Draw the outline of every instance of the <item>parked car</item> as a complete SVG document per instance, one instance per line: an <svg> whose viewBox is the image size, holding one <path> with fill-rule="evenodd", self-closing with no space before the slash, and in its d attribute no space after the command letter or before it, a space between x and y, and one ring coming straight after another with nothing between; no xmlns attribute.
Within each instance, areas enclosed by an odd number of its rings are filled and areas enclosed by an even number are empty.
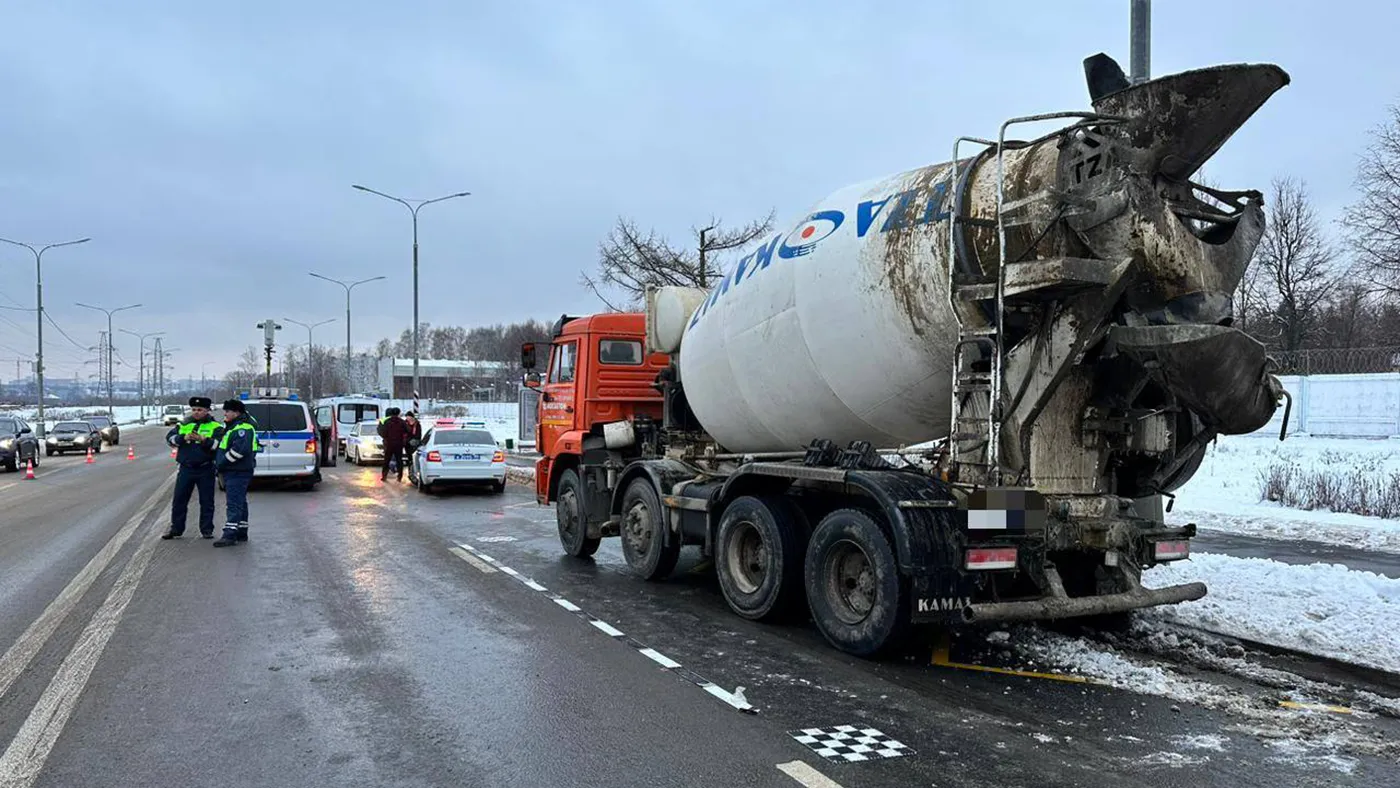
<svg viewBox="0 0 1400 788"><path fill-rule="evenodd" d="M64 421L56 424L46 437L45 453L49 456L75 451L84 453L90 449L96 453L101 453L103 444L103 438L98 428L88 421Z"/></svg>
<svg viewBox="0 0 1400 788"><path fill-rule="evenodd" d="M120 442L120 431L118 425L109 417L105 415L84 416L84 421L91 423L100 433L103 441L111 445L118 445Z"/></svg>
<svg viewBox="0 0 1400 788"><path fill-rule="evenodd" d="M164 426L174 426L180 424L184 419L186 415L186 411L185 406L177 405L166 405L163 412L163 422Z"/></svg>
<svg viewBox="0 0 1400 788"><path fill-rule="evenodd" d="M350 430L346 440L346 458L355 465L364 465L374 462L383 462L385 458L382 438L377 434L378 422L374 421L363 421Z"/></svg>
<svg viewBox="0 0 1400 788"><path fill-rule="evenodd" d="M309 406L303 401L292 397L249 397L244 397L247 415L251 418L256 428L260 449L256 456L255 479L268 478L298 482L302 490L312 490L322 479L316 429ZM222 489L224 483L221 476L219 484Z"/></svg>
<svg viewBox="0 0 1400 788"><path fill-rule="evenodd" d="M17 471L20 466L31 461L37 467L39 463L40 444L31 427L24 419L17 417L0 417L0 465L10 472Z"/></svg>
<svg viewBox="0 0 1400 788"><path fill-rule="evenodd" d="M409 468L410 480L421 492L428 493L440 486L455 485L488 486L493 493L503 493L506 482L506 466L504 452L499 449L491 433L482 428L445 420L432 425L425 433L420 443L413 452Z"/></svg>

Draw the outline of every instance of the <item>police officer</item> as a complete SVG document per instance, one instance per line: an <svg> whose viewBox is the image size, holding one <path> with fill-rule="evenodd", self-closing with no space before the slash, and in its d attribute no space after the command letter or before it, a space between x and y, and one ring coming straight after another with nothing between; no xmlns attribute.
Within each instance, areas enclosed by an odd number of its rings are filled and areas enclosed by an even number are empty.
<svg viewBox="0 0 1400 788"><path fill-rule="evenodd" d="M225 429L219 442L215 457L216 466L223 477L226 496L226 523L220 538L213 543L213 547L227 547L248 539L248 516L247 493L256 465L255 454L260 450L254 422L247 414L243 401L231 398L223 404Z"/></svg>
<svg viewBox="0 0 1400 788"><path fill-rule="evenodd" d="M190 398L191 417L167 432L166 443L176 449L179 468L174 489L170 529L161 537L166 540L181 537L185 529L188 505L193 492L197 489L199 496L199 530L202 538L213 538L215 506L215 451L224 429L210 414L211 398L197 396Z"/></svg>

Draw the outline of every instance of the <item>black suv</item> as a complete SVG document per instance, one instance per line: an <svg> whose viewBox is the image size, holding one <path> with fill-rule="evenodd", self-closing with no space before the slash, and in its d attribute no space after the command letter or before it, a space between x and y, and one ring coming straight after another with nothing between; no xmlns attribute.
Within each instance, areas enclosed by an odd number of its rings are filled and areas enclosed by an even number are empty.
<svg viewBox="0 0 1400 788"><path fill-rule="evenodd" d="M39 465L40 443L30 426L21 418L12 416L0 417L0 462L9 472L14 472L23 464L32 461L35 466Z"/></svg>
<svg viewBox="0 0 1400 788"><path fill-rule="evenodd" d="M45 449L46 455L62 454L70 451L85 452L90 450L100 454L103 443L101 434L95 426L87 421L64 421L56 424L48 434Z"/></svg>
<svg viewBox="0 0 1400 788"><path fill-rule="evenodd" d="M83 416L83 420L92 424L99 432L102 439L111 445L118 445L120 442L120 435L119 428L113 420L105 415Z"/></svg>

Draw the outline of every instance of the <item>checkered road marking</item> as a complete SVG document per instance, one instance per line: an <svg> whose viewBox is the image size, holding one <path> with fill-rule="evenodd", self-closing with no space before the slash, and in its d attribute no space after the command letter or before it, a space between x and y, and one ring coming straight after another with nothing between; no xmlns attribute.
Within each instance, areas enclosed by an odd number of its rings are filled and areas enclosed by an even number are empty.
<svg viewBox="0 0 1400 788"><path fill-rule="evenodd" d="M829 728L816 728L788 731L790 736L830 762L843 763L893 758L914 755L914 750L874 728L859 728L848 724Z"/></svg>

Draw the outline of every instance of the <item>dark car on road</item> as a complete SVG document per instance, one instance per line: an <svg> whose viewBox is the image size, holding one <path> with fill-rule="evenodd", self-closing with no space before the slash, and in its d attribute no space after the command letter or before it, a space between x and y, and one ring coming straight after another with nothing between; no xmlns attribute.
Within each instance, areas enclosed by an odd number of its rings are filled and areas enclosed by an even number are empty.
<svg viewBox="0 0 1400 788"><path fill-rule="evenodd" d="M103 441L111 445L116 445L120 443L120 433L119 428L113 420L105 415L83 416L83 420L89 422L100 432Z"/></svg>
<svg viewBox="0 0 1400 788"><path fill-rule="evenodd" d="M0 417L0 463L10 472L16 471L22 465L32 460L35 466L39 465L39 442L32 429L23 419L11 416Z"/></svg>
<svg viewBox="0 0 1400 788"><path fill-rule="evenodd" d="M49 456L71 452L85 452L90 449L97 453L102 452L103 438L98 428L88 421L64 421L56 424L50 431L46 439L45 452Z"/></svg>

